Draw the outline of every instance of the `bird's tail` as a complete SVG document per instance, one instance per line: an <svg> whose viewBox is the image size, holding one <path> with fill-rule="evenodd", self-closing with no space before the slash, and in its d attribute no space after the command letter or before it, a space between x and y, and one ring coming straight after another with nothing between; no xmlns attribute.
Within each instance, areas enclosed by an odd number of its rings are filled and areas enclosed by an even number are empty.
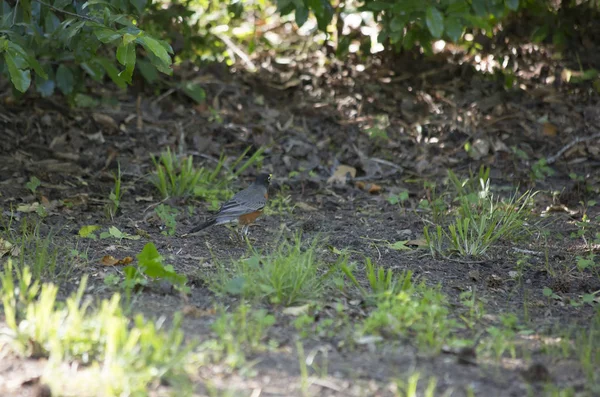
<svg viewBox="0 0 600 397"><path fill-rule="evenodd" d="M190 234L195 233L199 231L214 225L216 222L216 218L213 218L204 223L197 226L190 230L187 234Z"/></svg>

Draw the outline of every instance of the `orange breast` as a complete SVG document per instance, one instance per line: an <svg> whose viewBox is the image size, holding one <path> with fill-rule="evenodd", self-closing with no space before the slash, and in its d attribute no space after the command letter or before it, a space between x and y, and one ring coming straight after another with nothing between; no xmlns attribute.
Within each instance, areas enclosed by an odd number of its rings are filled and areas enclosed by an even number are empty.
<svg viewBox="0 0 600 397"><path fill-rule="evenodd" d="M252 223L261 215L262 211L256 211L254 212L248 214L242 215L241 215L238 220L240 225L247 225Z"/></svg>

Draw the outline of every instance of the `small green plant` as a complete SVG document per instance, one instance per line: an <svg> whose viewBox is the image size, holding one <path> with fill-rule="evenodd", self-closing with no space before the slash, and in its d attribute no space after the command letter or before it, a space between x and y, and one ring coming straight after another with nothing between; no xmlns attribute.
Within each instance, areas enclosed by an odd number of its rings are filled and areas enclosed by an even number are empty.
<svg viewBox="0 0 600 397"><path fill-rule="evenodd" d="M418 388L419 381L421 377L420 373L416 372L409 376L407 380L401 379L396 380L396 390L395 397L415 397L419 396L428 397L434 397L437 383L437 379L434 377L430 378L425 389L422 393L419 393Z"/></svg>
<svg viewBox="0 0 600 397"><path fill-rule="evenodd" d="M41 182L37 177L33 176L31 176L29 180L26 184L25 186L30 190L32 194L35 194L37 189L41 184Z"/></svg>
<svg viewBox="0 0 600 397"><path fill-rule="evenodd" d="M125 317L121 309L119 295L100 301L96 309L92 308L89 301L83 302L83 296L86 286L86 277L81 280L78 290L63 303L57 300L58 288L52 284L40 285L27 267L14 273L9 260L0 276L1 286L0 290L6 323L10 331L5 335L14 351L25 356L48 357L48 365L44 372L44 382L62 393L72 395L95 395L118 396L124 393L144 394L151 382L161 381L181 383L189 382L183 368L187 347L183 346L183 334L180 328L181 316L175 314L170 331L166 332L161 329L162 319L156 323L148 322L140 314L132 321ZM78 363L86 368L84 379L80 379L71 371L64 371L64 365ZM85 378L85 390L80 389Z"/></svg>
<svg viewBox="0 0 600 397"><path fill-rule="evenodd" d="M264 211L266 215L275 215L288 214L293 212L295 206L292 202L292 197L288 192L290 187L283 185L280 192L274 196L269 198L268 204Z"/></svg>
<svg viewBox="0 0 600 397"><path fill-rule="evenodd" d="M357 336L374 335L393 335L414 337L419 345L434 350L439 350L443 344L448 343L450 333L458 327L455 321L450 318L445 296L436 288L426 286L423 282L416 284L412 282L412 272L407 271L395 276L390 269L386 272L383 268L372 266L368 260L365 271L370 290L365 290L360 284L348 266L342 266L342 270L352 282L360 290L362 295L370 298L371 304L376 307L357 328Z"/></svg>
<svg viewBox="0 0 600 397"><path fill-rule="evenodd" d="M242 161L250 148L248 148L231 164L229 169L236 169L235 173L225 169L225 156L221 156L215 168L211 171L204 168L196 168L193 164L193 157L178 158L169 148L158 157L151 156L155 167L155 172L151 175L150 180L160 193L163 198L192 196L197 197L212 203L217 203L221 200L229 198L232 194L229 186L240 174L250 166L258 164L262 159L263 147L258 150L242 164ZM224 169L226 175L220 175Z"/></svg>
<svg viewBox="0 0 600 397"><path fill-rule="evenodd" d="M238 295L247 299L264 299L271 302L288 306L298 302L317 300L332 284L332 274L339 269L339 265L345 261L345 257L341 258L337 263L332 265L324 263L317 253L321 247L315 238L306 245L302 243L300 235L296 235L292 242L283 239L271 253L261 253L252 248L250 257L235 260L230 263L217 262L217 271L206 276L210 289L219 294L225 294Z"/></svg>
<svg viewBox="0 0 600 397"><path fill-rule="evenodd" d="M121 172L120 163L118 163L117 173L113 174L114 182L114 186L109 195L109 202L105 206L105 213L107 217L111 220L116 216L120 208L121 201L123 193L121 188L122 178Z"/></svg>
<svg viewBox="0 0 600 397"><path fill-rule="evenodd" d="M100 238L103 239L107 239L112 238L116 239L120 241L124 239L131 240L137 240L141 239L141 235L134 235L124 232L123 232L116 227L114 226L110 226L112 227L109 227L108 231L102 232L100 234Z"/></svg>
<svg viewBox="0 0 600 397"><path fill-rule="evenodd" d="M193 166L193 157L188 157L180 159L168 148L166 152L161 153L158 159L152 156L152 160L156 169L151 178L152 182L158 190L163 198L174 197L188 196L193 194L195 188L202 178L206 182L213 182L219 173L222 162L221 160L216 168L211 174L203 168L197 169Z"/></svg>
<svg viewBox="0 0 600 397"><path fill-rule="evenodd" d="M176 217L179 212L177 209L163 204L161 204L155 208L155 212L160 219L163 223L166 229L160 232L164 235L172 236L175 235L177 220L176 222Z"/></svg>
<svg viewBox="0 0 600 397"><path fill-rule="evenodd" d="M341 270L360 291L364 297L378 297L394 295L405 289L410 288L412 272L405 272L399 275L395 274L391 269L386 269L381 266L377 266L373 264L370 258L366 258L365 263L365 277L368 281L369 290L364 289L355 276L351 267L345 263L341 265Z"/></svg>
<svg viewBox="0 0 600 397"><path fill-rule="evenodd" d="M167 265L163 264L163 257L161 256L153 243L147 243L142 250L137 256L138 262L136 266L132 265L126 266L123 270L125 276L121 286L125 291L127 302L130 302L132 291L138 287L142 287L148 284L148 278L156 280L164 280L172 284L174 288L184 293L188 293L190 288L186 286L187 281L187 277L176 272L172 265ZM114 279L110 279L104 283L116 284Z"/></svg>
<svg viewBox="0 0 600 397"><path fill-rule="evenodd" d="M577 334L575 340L575 345L576 353L579 359L583 371L587 378L586 389L593 395L600 393L600 374L597 369L600 365L600 349L598 349L600 342L600 312L598 309L586 330L580 330Z"/></svg>
<svg viewBox="0 0 600 397"><path fill-rule="evenodd" d="M531 177L534 181L543 180L548 177L552 176L557 172L548 165L545 158L541 158L531 166Z"/></svg>
<svg viewBox="0 0 600 397"><path fill-rule="evenodd" d="M232 312L222 312L213 323L212 329L218 338L208 343L205 347L209 347L212 352L217 355L218 359L233 368L239 368L246 360L246 354L258 351L264 350L266 347L263 342L270 327L275 324L275 317L263 309L253 310L247 303L242 303Z"/></svg>
<svg viewBox="0 0 600 397"><path fill-rule="evenodd" d="M387 199L388 202L393 205L400 204L398 203L402 204L409 199L409 192L405 190L406 191L403 191L398 194L393 194L388 196Z"/></svg>
<svg viewBox="0 0 600 397"><path fill-rule="evenodd" d="M457 190L458 207L450 224L445 228L438 224L431 231L428 225L424 227L424 234L431 252L433 256L439 255L444 256L455 254L464 257L477 257L483 255L494 243L503 238L514 240L519 236L527 232L525 221L528 215L528 207L534 194L529 191L520 196L514 195L507 200L502 201L494 198L490 191L490 183L485 171L480 173L479 180L480 188L476 190L468 187L469 180L460 182L455 174L449 171L450 179Z"/></svg>

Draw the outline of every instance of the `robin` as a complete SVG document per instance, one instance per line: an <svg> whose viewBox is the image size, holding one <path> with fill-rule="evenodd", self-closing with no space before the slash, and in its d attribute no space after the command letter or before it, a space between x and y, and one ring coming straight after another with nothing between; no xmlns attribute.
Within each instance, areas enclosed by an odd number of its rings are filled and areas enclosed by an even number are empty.
<svg viewBox="0 0 600 397"><path fill-rule="evenodd" d="M253 183L245 189L237 193L229 200L223 204L217 214L206 222L192 229L188 234L194 233L214 225L218 225L231 223L235 223L242 226L243 235L247 235L250 224L254 222L262 212L267 202L268 196L268 190L271 180L272 174L267 174L263 173L258 175Z"/></svg>

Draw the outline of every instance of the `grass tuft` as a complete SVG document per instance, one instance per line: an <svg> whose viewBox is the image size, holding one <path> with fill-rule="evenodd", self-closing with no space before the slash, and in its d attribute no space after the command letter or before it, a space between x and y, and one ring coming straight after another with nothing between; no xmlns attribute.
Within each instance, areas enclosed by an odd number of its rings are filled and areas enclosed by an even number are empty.
<svg viewBox="0 0 600 397"><path fill-rule="evenodd" d="M288 306L300 302L318 300L333 283L332 276L346 258L341 259L333 266L323 262L318 253L321 247L316 238L305 245L298 234L291 242L286 240L281 241L271 253L260 252L252 248L250 256L227 263L217 262L217 269L215 273L206 275L206 279L210 289L217 294L224 294L237 295L249 300L265 300L269 302Z"/></svg>

